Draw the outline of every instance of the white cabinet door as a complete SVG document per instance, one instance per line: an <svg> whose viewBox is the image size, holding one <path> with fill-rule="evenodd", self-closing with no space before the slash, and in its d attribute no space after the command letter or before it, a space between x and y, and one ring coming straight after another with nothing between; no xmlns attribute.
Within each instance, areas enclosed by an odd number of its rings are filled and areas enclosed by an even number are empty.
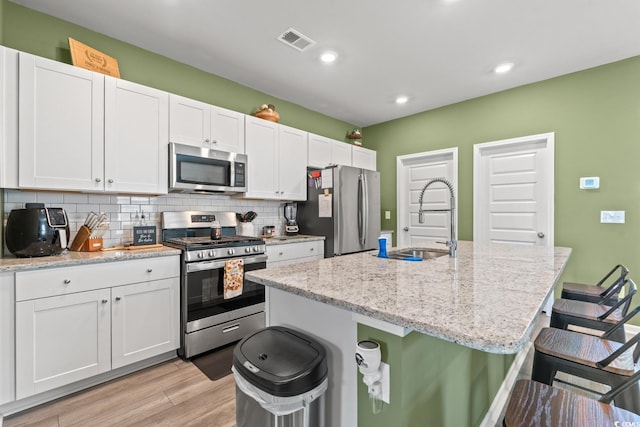
<svg viewBox="0 0 640 427"><path fill-rule="evenodd" d="M336 140L332 140L331 149L331 163L334 164L352 166L352 158L351 145Z"/></svg>
<svg viewBox="0 0 640 427"><path fill-rule="evenodd" d="M244 114L180 96L170 94L170 141L183 144L238 153L245 153L244 145L245 123Z"/></svg>
<svg viewBox="0 0 640 427"><path fill-rule="evenodd" d="M193 146L209 148L210 144L211 124L210 105L199 101L172 94L170 96L170 124L169 129L171 142L180 143Z"/></svg>
<svg viewBox="0 0 640 427"><path fill-rule="evenodd" d="M87 70L21 52L19 56L19 187L26 188L69 190L103 190L104 88L104 76Z"/></svg>
<svg viewBox="0 0 640 427"><path fill-rule="evenodd" d="M311 167L325 168L332 163L331 154L332 140L328 138L310 133L308 136L308 158L307 165Z"/></svg>
<svg viewBox="0 0 640 427"><path fill-rule="evenodd" d="M84 292L26 301L16 303L16 398L20 399L108 371L110 367L110 313L111 309L109 288L100 290Z"/></svg>
<svg viewBox="0 0 640 427"><path fill-rule="evenodd" d="M244 196L249 198L270 199L275 199L279 198L279 188L277 168L278 166L278 145L279 137L278 124L273 122L249 116L246 116L246 133L245 150L248 157L247 174L247 191Z"/></svg>
<svg viewBox="0 0 640 427"><path fill-rule="evenodd" d="M179 345L179 278L172 278L112 288L112 368L114 369L164 353L177 349Z"/></svg>
<svg viewBox="0 0 640 427"><path fill-rule="evenodd" d="M15 330L14 309L15 305L14 282L14 273L0 273L0 405L15 400Z"/></svg>
<svg viewBox="0 0 640 427"><path fill-rule="evenodd" d="M286 126L280 125L279 132L279 167L278 165L279 198L284 200L301 201L306 201L307 195L307 173L306 169L307 149L307 133L297 129Z"/></svg>
<svg viewBox="0 0 640 427"><path fill-rule="evenodd" d="M211 148L226 151L245 154L244 146L245 136L245 115L241 113L215 106L211 106Z"/></svg>
<svg viewBox="0 0 640 427"><path fill-rule="evenodd" d="M376 170L376 151L365 148L360 146L353 145L351 146L352 152L352 166L360 168L371 170Z"/></svg>
<svg viewBox="0 0 640 427"><path fill-rule="evenodd" d="M14 50L0 46L0 188L18 188L18 52Z"/></svg>
<svg viewBox="0 0 640 427"><path fill-rule="evenodd" d="M166 194L168 182L168 93L144 86L107 76L105 82L105 191L154 194Z"/></svg>

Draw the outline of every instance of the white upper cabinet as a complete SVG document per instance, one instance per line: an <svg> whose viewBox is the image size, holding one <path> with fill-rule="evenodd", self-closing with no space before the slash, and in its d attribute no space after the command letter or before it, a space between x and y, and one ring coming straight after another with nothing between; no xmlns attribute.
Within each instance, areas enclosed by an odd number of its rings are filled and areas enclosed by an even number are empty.
<svg viewBox="0 0 640 427"><path fill-rule="evenodd" d="M19 58L19 187L23 188L98 192L102 191L151 194L163 194L167 192L168 94L151 88L21 52Z"/></svg>
<svg viewBox="0 0 640 427"><path fill-rule="evenodd" d="M248 190L244 196L250 198L288 200L306 200L306 169L307 147L307 133L303 131L258 118L246 116L246 153L248 157Z"/></svg>
<svg viewBox="0 0 640 427"><path fill-rule="evenodd" d="M19 187L24 188L89 191L103 189L104 95L104 76L87 70L21 52L19 56Z"/></svg>
<svg viewBox="0 0 640 427"><path fill-rule="evenodd" d="M0 46L0 188L18 188L18 52L14 50Z"/></svg>
<svg viewBox="0 0 640 427"><path fill-rule="evenodd" d="M313 134L309 134L308 141L308 158L307 162L308 166L322 168L332 165L344 165L353 166L352 151L352 145L344 142Z"/></svg>
<svg viewBox="0 0 640 427"><path fill-rule="evenodd" d="M352 166L365 169L372 170L376 171L376 161L377 157L376 155L376 151L372 150L356 145L351 145L352 153Z"/></svg>
<svg viewBox="0 0 640 427"><path fill-rule="evenodd" d="M203 147L238 153L244 153L245 115L241 113L208 104L195 100L171 94L170 99L170 141L199 147Z"/></svg>
<svg viewBox="0 0 640 427"><path fill-rule="evenodd" d="M104 190L111 192L160 194L167 194L168 176L168 93L141 85L107 76L105 76L105 107Z"/></svg>

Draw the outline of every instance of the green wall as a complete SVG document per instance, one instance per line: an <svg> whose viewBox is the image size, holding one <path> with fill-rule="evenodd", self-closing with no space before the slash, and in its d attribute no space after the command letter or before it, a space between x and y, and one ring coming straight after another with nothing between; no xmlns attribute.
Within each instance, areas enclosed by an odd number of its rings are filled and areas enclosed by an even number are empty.
<svg viewBox="0 0 640 427"><path fill-rule="evenodd" d="M2 45L70 64L71 58L68 43L69 36L107 54L118 60L121 78L247 114L253 113L257 107L265 103L271 103L275 105L280 116L280 123L345 142L346 133L355 127L354 125L317 113L294 104L271 96L178 62L59 19L12 3L7 0L0 0Z"/></svg>
<svg viewBox="0 0 640 427"><path fill-rule="evenodd" d="M370 339L381 343L382 360L390 365L391 374L390 404L385 404L380 414L373 414L365 386L359 374L358 395L358 426L363 427L382 426L407 427L418 427L433 426L444 427L477 426L483 419L513 360L514 355L501 355L482 352L414 332L403 338L363 325L358 325L358 340Z"/></svg>
<svg viewBox="0 0 640 427"><path fill-rule="evenodd" d="M617 263L624 263L631 271L630 277L635 278L640 269L640 178L635 173L640 164L640 56L626 60L571 74L365 128L363 132L368 147L376 150L382 179L382 210L392 211L392 220L383 220L382 229L396 229L396 156L457 146L459 159L459 239L473 240L473 183L472 168L474 144L555 131L555 245L573 248L572 255L562 280L595 282ZM599 224L600 210L626 210L626 224ZM601 184L599 190L579 190L580 176L600 176Z"/></svg>

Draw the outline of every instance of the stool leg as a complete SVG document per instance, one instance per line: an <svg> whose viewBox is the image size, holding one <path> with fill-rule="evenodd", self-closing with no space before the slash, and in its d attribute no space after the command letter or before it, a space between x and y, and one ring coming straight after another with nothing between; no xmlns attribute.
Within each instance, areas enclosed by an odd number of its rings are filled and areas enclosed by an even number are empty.
<svg viewBox="0 0 640 427"><path fill-rule="evenodd" d="M625 409L632 412L640 415L640 384L637 383L632 386L623 392L614 399L615 405L617 407ZM611 384L612 388L617 386L619 383L624 381L624 378L620 379L616 378Z"/></svg>
<svg viewBox="0 0 640 427"><path fill-rule="evenodd" d="M537 351L534 351L534 356L532 372L532 380L543 383L548 385L552 385L554 379L557 372L554 364L549 362L549 361L544 354Z"/></svg>
<svg viewBox="0 0 640 427"><path fill-rule="evenodd" d="M614 331L608 338L609 340L618 342L623 343L627 342L626 341L626 336L625 331L623 326Z"/></svg>
<svg viewBox="0 0 640 427"><path fill-rule="evenodd" d="M553 311L551 316L550 323L550 327L560 329L567 329L568 323L568 322L565 316L559 314L554 312Z"/></svg>

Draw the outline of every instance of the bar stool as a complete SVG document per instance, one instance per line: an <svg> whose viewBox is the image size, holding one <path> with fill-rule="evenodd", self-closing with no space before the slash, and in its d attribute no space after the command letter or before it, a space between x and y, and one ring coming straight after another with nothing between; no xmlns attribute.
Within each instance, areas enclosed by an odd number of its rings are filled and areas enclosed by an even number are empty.
<svg viewBox="0 0 640 427"><path fill-rule="evenodd" d="M627 278L623 282L618 288L621 294L624 292L624 297L618 299L616 303L612 305L565 299L557 299L553 305L550 322L550 327L561 329L567 329L569 325L573 325L602 331L606 331L612 328L616 324L620 322L628 312L632 298L637 290L636 285L631 279ZM616 329L608 338L622 343L626 340L624 327Z"/></svg>
<svg viewBox="0 0 640 427"><path fill-rule="evenodd" d="M613 399L627 388L637 384L640 374L640 370L622 384L596 400L531 380L518 380L515 385L506 408L503 425L507 427L566 427L585 426L596 427L627 426L640 425L640 415L628 411L611 405Z"/></svg>
<svg viewBox="0 0 640 427"><path fill-rule="evenodd" d="M622 285L629 271L624 265L618 264L611 270L599 281L595 285L570 282L564 282L562 291L561 298L566 299L577 300L595 303L600 303L603 299L612 304L617 303L617 291L619 286ZM609 284L605 284L618 269L620 274ZM606 299L609 295L612 298Z"/></svg>
<svg viewBox="0 0 640 427"><path fill-rule="evenodd" d="M603 338L572 331L550 328L543 328L534 342L534 359L531 379L551 386L558 370L563 372L600 383L609 385L613 388L619 387L635 374L635 364L640 356L640 348L637 344L640 340L640 332L624 344L607 339L609 332L605 333ZM637 384L629 387L617 395L615 401L617 406L640 414L640 390ZM625 317L624 322L628 321L640 311L640 305ZM622 328L623 323L619 323L615 328Z"/></svg>

